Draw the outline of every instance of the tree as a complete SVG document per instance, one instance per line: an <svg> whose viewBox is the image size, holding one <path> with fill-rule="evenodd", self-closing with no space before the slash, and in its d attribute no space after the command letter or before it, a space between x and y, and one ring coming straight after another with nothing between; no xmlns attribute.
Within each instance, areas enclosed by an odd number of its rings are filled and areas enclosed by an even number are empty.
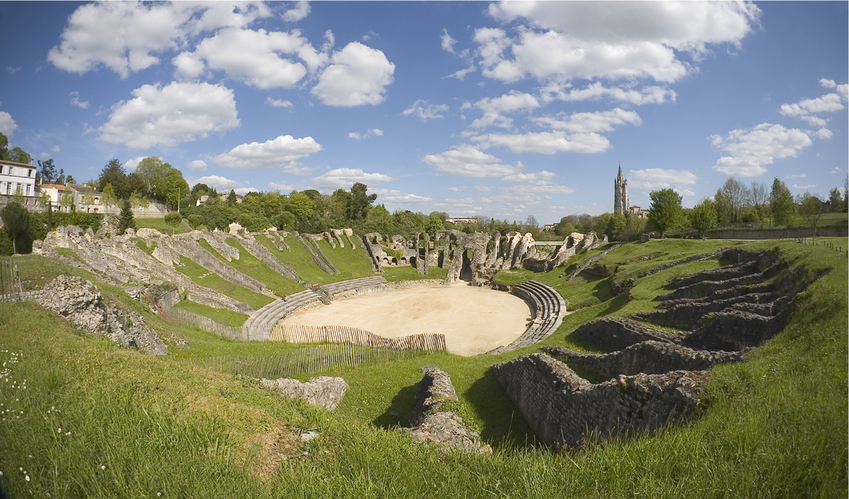
<svg viewBox="0 0 849 499"><path fill-rule="evenodd" d="M748 205L751 195L748 189L741 183L732 177L728 179L725 183L717 192L715 196L715 203L719 219L722 223L731 224L739 223L743 212L743 208Z"/></svg>
<svg viewBox="0 0 849 499"><path fill-rule="evenodd" d="M765 187L762 183L752 182L750 189L750 198L752 206L756 214L756 218L762 221L767 215L767 205L769 198Z"/></svg>
<svg viewBox="0 0 849 499"><path fill-rule="evenodd" d="M28 164L32 161L31 155L23 150L19 147L14 147L11 151L9 155L11 161Z"/></svg>
<svg viewBox="0 0 849 499"><path fill-rule="evenodd" d="M791 194L785 184L776 177L774 180L770 194L770 209L774 225L785 226L789 226L795 221L796 209L796 205Z"/></svg>
<svg viewBox="0 0 849 499"><path fill-rule="evenodd" d="M651 204L649 209L648 220L649 224L658 229L661 233L661 237L665 236L666 231L678 225L682 210L681 204L682 200L681 196L671 189L668 188L657 191L652 191L650 194Z"/></svg>
<svg viewBox="0 0 849 499"><path fill-rule="evenodd" d="M444 230L444 220L440 212L434 211L429 214L427 220L425 224L425 232L429 234L432 238L436 232L440 230Z"/></svg>
<svg viewBox="0 0 849 499"><path fill-rule="evenodd" d="M821 217L823 209L823 203L818 197L811 195L809 191L805 191L797 200L800 214L805 218L814 229L815 236L819 218Z"/></svg>
<svg viewBox="0 0 849 499"><path fill-rule="evenodd" d="M830 212L834 212L834 213L843 211L843 198L839 188L834 188L830 190L829 201Z"/></svg>
<svg viewBox="0 0 849 499"><path fill-rule="evenodd" d="M29 235L29 212L19 202L11 202L0 212L0 216L13 242L13 253L17 253L26 246L27 239Z"/></svg>
<svg viewBox="0 0 849 499"><path fill-rule="evenodd" d="M231 189L227 197L226 202L231 205L235 205L237 202L237 196L235 192Z"/></svg>
<svg viewBox="0 0 849 499"><path fill-rule="evenodd" d="M143 208L145 209L149 207L150 203L147 197L139 193L139 191L133 191L128 198L132 208Z"/></svg>
<svg viewBox="0 0 849 499"><path fill-rule="evenodd" d="M147 193L156 198L162 198L160 195L165 192L165 185L166 175L171 165L164 163L159 157L146 157L140 161L134 172L142 182Z"/></svg>
<svg viewBox="0 0 849 499"><path fill-rule="evenodd" d="M709 199L704 199L690 211L689 216L691 225L702 237L707 231L717 227L718 219L716 208L714 202Z"/></svg>
<svg viewBox="0 0 849 499"><path fill-rule="evenodd" d="M61 208L65 208L65 212L73 211L74 205L74 199L73 194L69 191L65 191L60 197L59 203Z"/></svg>
<svg viewBox="0 0 849 499"><path fill-rule="evenodd" d="M8 138L4 134L0 133L0 160L10 160L10 152L8 146Z"/></svg>
<svg viewBox="0 0 849 499"><path fill-rule="evenodd" d="M101 194L101 202L104 207L108 209L109 207L114 205L117 206L117 198L115 192L111 183L107 183L103 188Z"/></svg>
<svg viewBox="0 0 849 499"><path fill-rule="evenodd" d="M182 217L179 213L175 212L169 212L164 216L164 220L167 224L172 226L172 236L176 228L182 221Z"/></svg>
<svg viewBox="0 0 849 499"><path fill-rule="evenodd" d="M107 185L111 184L115 194L116 199L127 199L131 193L129 182L129 177L118 159L111 159L103 169L97 181L98 190L104 191Z"/></svg>
<svg viewBox="0 0 849 499"><path fill-rule="evenodd" d="M123 235L129 228L135 229L136 227L131 205L129 200L124 200L122 206L118 222L117 231L118 235Z"/></svg>
<svg viewBox="0 0 849 499"><path fill-rule="evenodd" d="M87 186L84 194L81 199L81 204L87 207L86 211L88 212L90 208L88 207L95 204L95 198L91 186Z"/></svg>
<svg viewBox="0 0 849 499"><path fill-rule="evenodd" d="M371 205L377 198L377 194L367 195L367 185L357 182L351 187L351 198L347 208L347 217L352 220L361 220L365 219L371 207Z"/></svg>
<svg viewBox="0 0 849 499"><path fill-rule="evenodd" d="M54 183L59 176L53 163L53 158L44 161L38 160L37 162L39 166L38 174L38 178L42 181L48 183Z"/></svg>

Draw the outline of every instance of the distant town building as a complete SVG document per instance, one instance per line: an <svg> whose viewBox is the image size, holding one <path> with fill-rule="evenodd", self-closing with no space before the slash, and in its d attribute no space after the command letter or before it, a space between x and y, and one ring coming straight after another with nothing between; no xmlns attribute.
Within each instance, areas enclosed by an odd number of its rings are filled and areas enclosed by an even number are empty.
<svg viewBox="0 0 849 499"><path fill-rule="evenodd" d="M446 218L445 222L451 223L456 226L464 226L473 224L477 223L477 218L459 217L452 217L450 218Z"/></svg>
<svg viewBox="0 0 849 499"><path fill-rule="evenodd" d="M621 213L627 215L629 212L629 201L627 187L627 181L622 174L621 165L620 165L617 177L615 181L614 204L614 213Z"/></svg>
<svg viewBox="0 0 849 499"><path fill-rule="evenodd" d="M31 210L35 209L37 205L36 181L36 167L33 165L4 160L0 160L0 202L3 206L8 203L12 195L19 195L23 196L23 202L26 207Z"/></svg>
<svg viewBox="0 0 849 499"><path fill-rule="evenodd" d="M69 190L73 195L73 202L76 210L79 211L89 213L97 213L102 212L101 193L95 189L85 184L69 184L65 186L68 192ZM87 192L91 194L91 199L86 199Z"/></svg>
<svg viewBox="0 0 849 499"><path fill-rule="evenodd" d="M645 209L635 205L636 206L630 206L628 211L630 215L640 218L647 218L648 216L649 210Z"/></svg>

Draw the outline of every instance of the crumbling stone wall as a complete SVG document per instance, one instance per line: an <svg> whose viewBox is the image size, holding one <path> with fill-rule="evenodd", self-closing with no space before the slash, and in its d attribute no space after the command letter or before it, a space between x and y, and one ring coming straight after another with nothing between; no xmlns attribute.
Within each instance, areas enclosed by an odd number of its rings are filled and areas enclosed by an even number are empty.
<svg viewBox="0 0 849 499"><path fill-rule="evenodd" d="M102 335L109 338L118 345L135 348L156 355L167 354L168 348L158 335L147 327L143 318L135 312L122 310L104 301L101 295L92 283L79 277L60 275L44 287L37 298L38 303L64 317L90 334Z"/></svg>
<svg viewBox="0 0 849 499"><path fill-rule="evenodd" d="M295 379L287 378L281 378L274 380L270 380L263 378L260 381L263 386L274 390L286 397L303 400L311 405L322 407L328 410L334 410L341 401L345 394L348 386L344 379L340 377L319 376L311 378L308 382L301 382Z"/></svg>
<svg viewBox="0 0 849 499"><path fill-rule="evenodd" d="M624 376L599 384L593 384L580 377L565 364L545 354L534 354L495 365L493 369L496 377L541 441L555 447L566 447L577 450L584 448L589 434L594 433L603 439L620 437L635 433L651 432L670 422L687 421L700 411L700 400L708 380L707 371L675 371L663 374Z"/></svg>
<svg viewBox="0 0 849 499"><path fill-rule="evenodd" d="M481 441L477 432L467 426L460 416L453 412L441 409L447 401L456 401L457 397L449 376L435 366L425 366L420 369L424 374L423 378L419 385L419 392L416 406L413 412L413 427L401 431L409 433L416 441L433 443L450 449L481 453L492 453L491 447Z"/></svg>

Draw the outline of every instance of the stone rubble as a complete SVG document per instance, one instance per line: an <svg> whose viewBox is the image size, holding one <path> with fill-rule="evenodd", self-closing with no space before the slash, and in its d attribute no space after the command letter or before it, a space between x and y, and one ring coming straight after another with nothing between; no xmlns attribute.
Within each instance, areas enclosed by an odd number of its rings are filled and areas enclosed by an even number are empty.
<svg viewBox="0 0 849 499"><path fill-rule="evenodd" d="M308 382L302 382L289 378L281 378L274 380L261 378L261 384L265 387L275 390L284 396L303 400L312 405L324 408L328 410L334 410L342 400L348 387L344 379L340 377L319 376L311 378Z"/></svg>
<svg viewBox="0 0 849 499"><path fill-rule="evenodd" d="M149 329L140 315L131 311L125 311L105 303L100 294L92 283L79 277L60 275L44 287L38 299L38 303L64 317L90 334L97 334L106 336L119 345L132 347L156 355L165 355L168 351L167 345L161 340L157 334Z"/></svg>

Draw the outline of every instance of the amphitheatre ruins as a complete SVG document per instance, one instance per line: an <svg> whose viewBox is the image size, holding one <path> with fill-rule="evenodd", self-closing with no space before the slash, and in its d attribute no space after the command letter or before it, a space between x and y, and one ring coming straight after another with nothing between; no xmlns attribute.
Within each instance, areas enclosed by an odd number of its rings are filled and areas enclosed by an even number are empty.
<svg viewBox="0 0 849 499"><path fill-rule="evenodd" d="M531 234L445 230L408 238L370 233L357 238L349 228L311 235L270 230L251 234L235 223L228 232L195 231L171 236L146 228L118 235L108 219L95 231L62 226L34 244L33 252L84 269L149 304L156 313L177 315L210 332L238 341L282 341L292 343L351 343L390 348L446 351L464 356L499 354L540 343L557 330L568 311L565 301L554 288L531 279L509 286L492 282L497 272L521 269L542 272L564 267L574 257L602 247L573 268L570 279L619 246L590 234L572 233L556 245L538 245ZM697 261L720 260L732 262L715 269L679 278L669 284L671 292L660 297L659 309L625 318L600 318L577 328L570 336L602 354L588 354L549 344L539 352L492 365L492 372L541 441L556 447L582 448L587 431L616 436L655 430L671 421L687 420L697 415L712 364L742 361L742 354L779 332L788 320L786 304L807 284L781 272L786 267L774 253L748 253L731 249L693 256L655 268L644 275ZM420 427L412 433L430 441L453 442L466 450L487 448L453 416L419 415L421 425L430 416L454 421L451 431L439 437ZM242 327L229 327L173 307L182 300L246 316ZM240 259L254 259L292 284L288 293L270 289L266 283L230 264ZM307 256L325 278L322 282L308 282L281 257L294 249ZM263 298L262 305L200 284L212 274ZM328 255L355 254L371 267L365 274L348 279ZM430 400L429 386L453 394L447 373L427 367L420 396ZM139 326L118 335L124 345L160 345ZM382 274L389 268L415 269L416 279L388 281ZM181 270L191 261L208 272L195 278ZM335 382L334 408L345 391L344 379ZM34 296L44 302L68 302L66 295ZM269 381L268 387L296 384L299 391L309 390L297 382ZM647 324L679 329L682 333L670 333ZM162 353L163 345L147 351Z"/></svg>

